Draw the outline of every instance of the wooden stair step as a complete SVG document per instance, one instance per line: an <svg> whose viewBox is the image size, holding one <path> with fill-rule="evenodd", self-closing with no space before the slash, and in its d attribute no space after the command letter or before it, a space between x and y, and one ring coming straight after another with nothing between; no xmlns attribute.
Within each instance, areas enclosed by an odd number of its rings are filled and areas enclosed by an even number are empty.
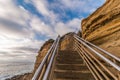
<svg viewBox="0 0 120 80"><path fill-rule="evenodd" d="M56 64L55 67L56 69L67 70L79 70L77 71L82 70L88 70L87 66L83 65L73 65L69 64L65 65L67 64L62 65Z"/></svg>
<svg viewBox="0 0 120 80"><path fill-rule="evenodd" d="M63 71L65 72L58 71L54 71L56 80L57 78L66 79L74 79L87 80L89 79L94 80L94 78L91 73L78 72L76 71L77 72L73 71L75 72Z"/></svg>
<svg viewBox="0 0 120 80"><path fill-rule="evenodd" d="M56 63L60 64L58 63L69 64L82 64L84 62L82 61L59 61L61 60L58 61L57 59Z"/></svg>
<svg viewBox="0 0 120 80"><path fill-rule="evenodd" d="M70 51L66 50L64 51L60 51L56 57L55 61L55 65L53 71L53 79L51 80L95 80L93 76L87 67L84 63L82 59L79 54L75 51Z"/></svg>

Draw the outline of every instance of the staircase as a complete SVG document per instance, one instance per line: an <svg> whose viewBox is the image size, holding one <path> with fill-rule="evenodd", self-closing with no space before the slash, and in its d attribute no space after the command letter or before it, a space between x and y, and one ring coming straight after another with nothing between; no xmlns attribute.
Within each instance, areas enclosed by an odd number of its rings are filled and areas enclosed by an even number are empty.
<svg viewBox="0 0 120 80"><path fill-rule="evenodd" d="M80 56L76 51L64 50L65 51L60 51L56 57L55 62L55 68L52 70L54 71L53 76L53 80L95 80L91 73L87 67L84 63Z"/></svg>
<svg viewBox="0 0 120 80"><path fill-rule="evenodd" d="M83 39L76 35L73 36L74 40L73 41L75 42L73 46L74 49L68 49L62 50L59 48L60 42L60 36L56 39L51 47L48 51L48 52L42 61L35 73L32 79L33 80L120 80L120 58L106 51ZM70 42L69 44L71 44ZM71 40L71 37L70 38ZM69 45L68 46L69 48Z"/></svg>

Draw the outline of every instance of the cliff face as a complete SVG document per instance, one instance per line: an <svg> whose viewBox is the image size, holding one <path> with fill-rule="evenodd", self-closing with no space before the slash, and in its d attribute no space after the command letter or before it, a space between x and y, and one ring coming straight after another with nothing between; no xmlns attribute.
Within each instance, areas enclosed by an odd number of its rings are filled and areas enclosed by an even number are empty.
<svg viewBox="0 0 120 80"><path fill-rule="evenodd" d="M73 50L73 46L74 42L73 41L73 37L74 33L70 32L72 33L68 33L63 36L60 41L60 50L64 50L68 49L69 50Z"/></svg>
<svg viewBox="0 0 120 80"><path fill-rule="evenodd" d="M54 41L55 40L49 39L51 40L46 41L43 45L39 51L37 56L36 59L34 68L33 73L33 75L40 64L42 60L50 48ZM68 49L73 50L73 39L72 38L74 33L69 33L65 35L61 38L60 43L60 47L59 45L61 51L62 50ZM68 46L69 44L69 48Z"/></svg>
<svg viewBox="0 0 120 80"><path fill-rule="evenodd" d="M33 75L40 64L42 60L51 46L53 44L54 40L50 39L49 40L45 42L39 51L37 57L36 55L36 60L33 73Z"/></svg>
<svg viewBox="0 0 120 80"><path fill-rule="evenodd" d="M81 24L82 24L82 37L87 40L90 41L95 44L101 47L110 52L116 54L114 55L120 56L120 51L119 53L120 49L120 0L106 0L105 4L99 8L92 14L87 18L83 20Z"/></svg>

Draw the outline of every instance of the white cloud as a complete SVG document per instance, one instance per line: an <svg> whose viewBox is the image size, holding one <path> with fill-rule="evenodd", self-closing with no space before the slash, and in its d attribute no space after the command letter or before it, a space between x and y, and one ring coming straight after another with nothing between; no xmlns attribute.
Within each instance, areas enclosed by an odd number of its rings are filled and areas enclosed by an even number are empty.
<svg viewBox="0 0 120 80"><path fill-rule="evenodd" d="M30 15L27 15L30 13L26 11L23 7L15 5L16 4L12 1L14 0L3 1L5 0L0 0L0 18L3 18L11 21L12 20L14 22L18 23L22 25L25 25L27 23L25 22L24 21L29 19Z"/></svg>
<svg viewBox="0 0 120 80"><path fill-rule="evenodd" d="M55 26L53 27L50 25L45 24L45 23L38 18L39 17L34 16L31 21L30 24L31 26L34 30L39 32L40 33L42 34L40 35L46 35L48 37L56 39L54 38L56 38L58 34L62 36L63 35L69 32L76 32L80 29L80 25L81 19L77 18L73 18L75 19L69 21L65 23L64 23L61 21L59 21L53 24Z"/></svg>
<svg viewBox="0 0 120 80"><path fill-rule="evenodd" d="M48 37L53 38L57 35L56 34L50 25L45 24L44 22L40 20L41 19L35 16L33 16L31 21L30 24L33 30L37 31L42 35L44 35Z"/></svg>
<svg viewBox="0 0 120 80"><path fill-rule="evenodd" d="M25 60L26 58L26 60L30 58L32 62L33 61L35 60L35 56L38 54L36 54L43 43L44 41L41 40L41 41L34 40L25 38L25 39L18 40L14 40L12 39L6 38L2 36L1 38L0 36L0 54L3 54L1 55L0 56L0 57L2 61L13 60L13 61L19 58L19 60L23 58L22 57L23 55ZM5 59L3 58L1 57L5 57Z"/></svg>
<svg viewBox="0 0 120 80"><path fill-rule="evenodd" d="M80 29L80 25L81 19L77 18L72 18L74 19L65 22L65 23L60 20L60 17L65 17L69 14L64 14L64 11L65 9L69 9L74 12L74 11L78 11L80 13L81 11L86 12L90 12L95 10L95 6L99 6L97 5L91 5L86 3L91 1L88 0L83 1L84 0L61 0L61 3L63 4L57 3L57 5L59 5L63 8L63 12L62 12L60 13L55 13L49 6L51 5L46 1L48 0L25 0L25 2L34 5L34 7L38 10L40 14L42 14L47 22L43 21L40 17L36 16L28 11L22 6L18 6L15 2L14 0L0 0L0 60L13 60L16 56L16 59L24 59L26 60L30 58L34 60L36 55L33 53L37 53L37 51L43 43L44 42L43 40L39 40L39 41L35 39L36 33L38 33L41 35L48 36L46 37L52 38L56 38L58 34L63 35L67 33L68 32L75 32L79 30ZM5 59L1 57L6 56L6 59ZM65 15L63 16L61 16L62 13ZM93 0L90 2L94 1L95 0ZM54 8L58 9L57 7ZM89 6L84 6L87 5Z"/></svg>
<svg viewBox="0 0 120 80"><path fill-rule="evenodd" d="M47 15L49 15L49 11L46 4L45 0L32 0L33 3L36 8L41 14L49 16Z"/></svg>
<svg viewBox="0 0 120 80"><path fill-rule="evenodd" d="M40 47L43 43L42 39L41 41L40 39L39 41L34 39L35 34L32 29L29 25L29 22L28 22L31 18L32 17L31 13L30 13L25 9L21 6L16 5L16 3L12 0L4 1L6 0L0 0L0 60L9 60L7 61L12 60L19 58L20 59L23 55L25 59L31 58L26 56L28 56L28 53L30 57L31 56L32 61L34 59L35 61L35 58L36 54ZM28 48L32 49L34 50L30 52L30 49L28 52ZM5 59L1 57L4 57L2 56L6 57Z"/></svg>
<svg viewBox="0 0 120 80"><path fill-rule="evenodd" d="M60 22L56 23L55 29L56 33L61 34L59 35L63 35L69 32L76 32L80 29L80 25L81 19L76 18L72 20L70 20L70 21L66 23Z"/></svg>
<svg viewBox="0 0 120 80"><path fill-rule="evenodd" d="M16 38L18 39L24 37L31 36L33 35L28 28L27 22L30 18L31 14L21 6L17 6L12 0L4 1L5 0L0 0L0 35L1 35L11 38Z"/></svg>
<svg viewBox="0 0 120 80"><path fill-rule="evenodd" d="M77 18L74 18L74 19L68 22L67 25L74 29L77 28L75 29L79 30L81 26L81 19Z"/></svg>
<svg viewBox="0 0 120 80"><path fill-rule="evenodd" d="M33 18L32 22L31 20L31 25L34 29L38 31L42 34L49 36L52 38L55 38L58 34L63 35L69 32L78 31L80 27L80 22L81 20L76 18L68 22L64 23L58 19L62 16L60 14L56 14L51 10L50 12L49 8L49 4L44 0L45 1L41 0L41 1L36 0L36 1L34 0L33 3L35 7L36 7L39 12L40 13L44 15L46 17L47 15L47 20L51 20L50 21L53 26L53 28L50 24L46 24L37 17ZM69 3L68 6L71 6L71 4L73 5L72 1L70 5ZM77 3L79 2L74 2Z"/></svg>
<svg viewBox="0 0 120 80"><path fill-rule="evenodd" d="M33 4L40 14L42 14L46 19L46 20L51 22L51 24L53 24L57 21L59 20L59 15L57 14L55 14L53 10L49 10L49 3L45 0L32 0L31 4L32 3Z"/></svg>

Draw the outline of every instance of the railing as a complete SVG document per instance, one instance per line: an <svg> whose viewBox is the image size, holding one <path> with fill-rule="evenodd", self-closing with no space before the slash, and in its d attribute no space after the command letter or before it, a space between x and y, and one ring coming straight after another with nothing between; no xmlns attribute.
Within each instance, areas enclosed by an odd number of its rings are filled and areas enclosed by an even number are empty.
<svg viewBox="0 0 120 80"><path fill-rule="evenodd" d="M112 54L102 49L87 41L86 41L78 36L76 35L74 35L75 44L75 48L82 58L89 69L93 75L96 80L120 80L120 58L119 58Z"/></svg>
<svg viewBox="0 0 120 80"><path fill-rule="evenodd" d="M82 58L84 62L87 66L93 75L96 80L120 80L120 58L102 49L87 41L86 41L75 34L74 36L75 44L74 46L76 50L80 55ZM56 54L58 50L58 47L60 38L59 35L57 39L56 39L46 55L39 66L34 75L32 79L33 80L51 80L51 75L53 71L52 70L54 67L54 61Z"/></svg>
<svg viewBox="0 0 120 80"><path fill-rule="evenodd" d="M46 55L39 66L34 75L32 79L33 80L48 80L49 74L50 76L50 71L52 66L55 55L57 52L60 38L60 36L58 36L58 37L54 42L51 47L48 51Z"/></svg>

